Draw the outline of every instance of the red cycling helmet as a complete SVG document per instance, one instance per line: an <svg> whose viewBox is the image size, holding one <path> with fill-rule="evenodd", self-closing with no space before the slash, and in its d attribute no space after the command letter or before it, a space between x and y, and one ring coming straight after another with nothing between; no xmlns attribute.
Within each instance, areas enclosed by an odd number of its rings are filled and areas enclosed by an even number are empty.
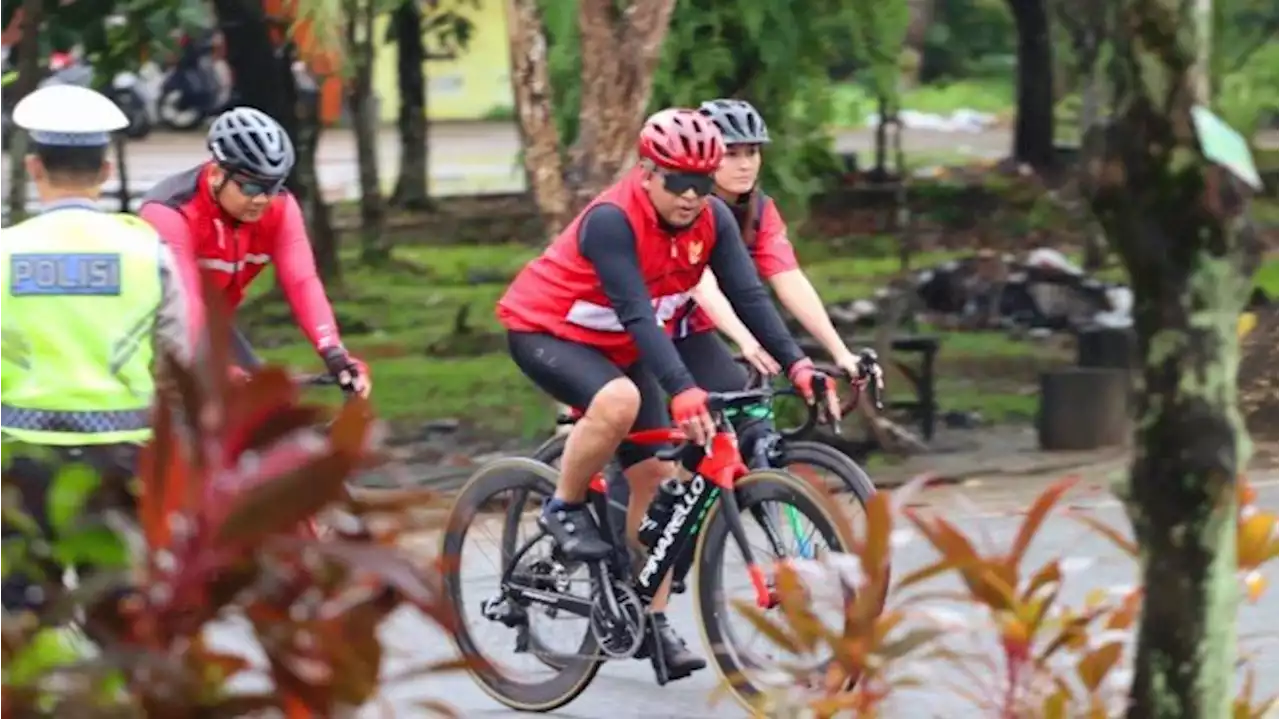
<svg viewBox="0 0 1280 719"><path fill-rule="evenodd" d="M691 109L670 108L655 113L645 121L638 139L638 150L640 157L651 161L663 168L679 172L710 173L718 169L725 152L725 147L721 132L710 119Z"/></svg>

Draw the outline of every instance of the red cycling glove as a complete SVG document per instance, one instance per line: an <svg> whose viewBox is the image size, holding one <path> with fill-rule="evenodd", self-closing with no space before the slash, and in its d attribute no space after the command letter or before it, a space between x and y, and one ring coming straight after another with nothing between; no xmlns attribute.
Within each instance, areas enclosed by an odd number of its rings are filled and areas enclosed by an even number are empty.
<svg viewBox="0 0 1280 719"><path fill-rule="evenodd" d="M815 367L811 359L806 357L794 363L788 370L788 376L793 385L797 388L806 400L812 402L815 396L814 387Z"/></svg>
<svg viewBox="0 0 1280 719"><path fill-rule="evenodd" d="M694 420L708 412L708 393L701 388L693 387L683 391L673 397L670 404L672 419L678 426Z"/></svg>

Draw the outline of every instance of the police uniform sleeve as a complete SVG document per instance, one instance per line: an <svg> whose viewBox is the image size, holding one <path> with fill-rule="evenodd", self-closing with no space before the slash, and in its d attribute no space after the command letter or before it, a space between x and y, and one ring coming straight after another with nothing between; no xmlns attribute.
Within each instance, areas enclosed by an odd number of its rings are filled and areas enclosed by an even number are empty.
<svg viewBox="0 0 1280 719"><path fill-rule="evenodd" d="M159 262L161 285L161 300L158 308L153 339L156 351L166 350L184 363L190 363L192 359L192 339L188 325L188 290L180 276L175 258L169 248L162 243L159 248Z"/></svg>

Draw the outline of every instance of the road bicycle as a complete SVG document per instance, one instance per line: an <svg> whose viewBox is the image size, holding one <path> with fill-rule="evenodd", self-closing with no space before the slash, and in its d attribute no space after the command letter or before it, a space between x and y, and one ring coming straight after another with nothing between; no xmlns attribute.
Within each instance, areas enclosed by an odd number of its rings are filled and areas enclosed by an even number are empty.
<svg viewBox="0 0 1280 719"><path fill-rule="evenodd" d="M876 493L874 483L858 462L827 442L810 439L819 425L818 404L808 405L807 419L795 428L753 432L748 445L741 450L750 469L796 469L807 466L828 473L840 480L834 490L848 492L862 506ZM751 405L733 408L725 414L734 421L739 413L758 420L775 420L774 399L784 396L797 396L796 390L790 388L773 390L766 399ZM557 465L563 453L568 433L561 433L547 440L534 451L532 458L553 466ZM556 419L557 427L573 425L581 416L578 410L559 413ZM771 378L761 375L748 365L752 377L748 387L768 387ZM879 388L873 381L866 386L869 398L879 410L882 404ZM874 353L861 359L867 363L875 363ZM845 399L846 405L851 401L855 404L860 392L854 392L854 400ZM838 434L839 426L831 422L831 430ZM841 408L844 414L852 411L852 405Z"/></svg>
<svg viewBox="0 0 1280 719"><path fill-rule="evenodd" d="M743 704L751 704L763 691L751 656L736 645L725 623L732 610L723 605L725 551L732 543L740 551L757 608L773 608L777 601L766 564L752 552L741 515L744 511L762 529L774 561L791 558L778 532L782 516L793 510L815 527L810 537L799 541L801 555L816 559L824 553L846 551L854 544L849 522L841 520L840 510L822 489L790 473L771 468L749 469L742 457L727 412L770 402L778 390L767 387L710 395L708 403L718 430L705 449L687 442L678 428L635 432L627 438L637 444L680 443L675 448L659 450L660 459L677 461L692 474L673 497L670 513L658 517L650 506L651 531L644 533L647 556L635 564L609 509L604 476L592 478L587 504L614 551L603 561L583 562L564 556L545 529L502 555L499 592L478 603L483 620L516 630L515 653L535 653L555 674L548 680L531 683L516 681L491 660L469 663L468 670L483 690L508 708L536 712L552 711L572 701L589 686L604 662L648 654L659 686L672 679L659 643L648 630L649 605L669 572L677 583L694 570L693 593L698 626L717 670ZM516 536L512 523L523 523L532 496L551 497L557 478L556 471L542 461L516 457L497 460L480 469L459 492L449 515L441 550L446 560L445 589L465 619L461 554L467 536L477 523L496 519L503 525L503 536ZM587 619L589 627L573 652L552 652L521 629L528 627L532 613L566 614ZM454 640L465 657L481 655L471 629L461 620ZM589 576L590 591L585 597L571 592L571 576L584 570ZM547 556L536 556L532 550L543 542L551 546ZM775 511L771 504L787 504L787 511ZM499 499L503 492L513 492L514 500Z"/></svg>

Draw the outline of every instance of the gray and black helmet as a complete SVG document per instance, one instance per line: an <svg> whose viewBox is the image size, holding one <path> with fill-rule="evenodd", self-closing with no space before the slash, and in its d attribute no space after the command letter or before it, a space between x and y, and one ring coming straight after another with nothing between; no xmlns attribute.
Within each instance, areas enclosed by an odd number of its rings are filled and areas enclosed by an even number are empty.
<svg viewBox="0 0 1280 719"><path fill-rule="evenodd" d="M699 107L699 112L713 121L721 131L726 146L742 144L768 144L770 140L766 125L760 113L748 102L734 99L718 99L705 102Z"/></svg>
<svg viewBox="0 0 1280 719"><path fill-rule="evenodd" d="M278 122L262 111L249 107L236 107L224 112L215 119L208 133L207 145L218 165L232 172L242 172L262 178L282 179L288 176L295 163L295 153L292 143L284 129Z"/></svg>

